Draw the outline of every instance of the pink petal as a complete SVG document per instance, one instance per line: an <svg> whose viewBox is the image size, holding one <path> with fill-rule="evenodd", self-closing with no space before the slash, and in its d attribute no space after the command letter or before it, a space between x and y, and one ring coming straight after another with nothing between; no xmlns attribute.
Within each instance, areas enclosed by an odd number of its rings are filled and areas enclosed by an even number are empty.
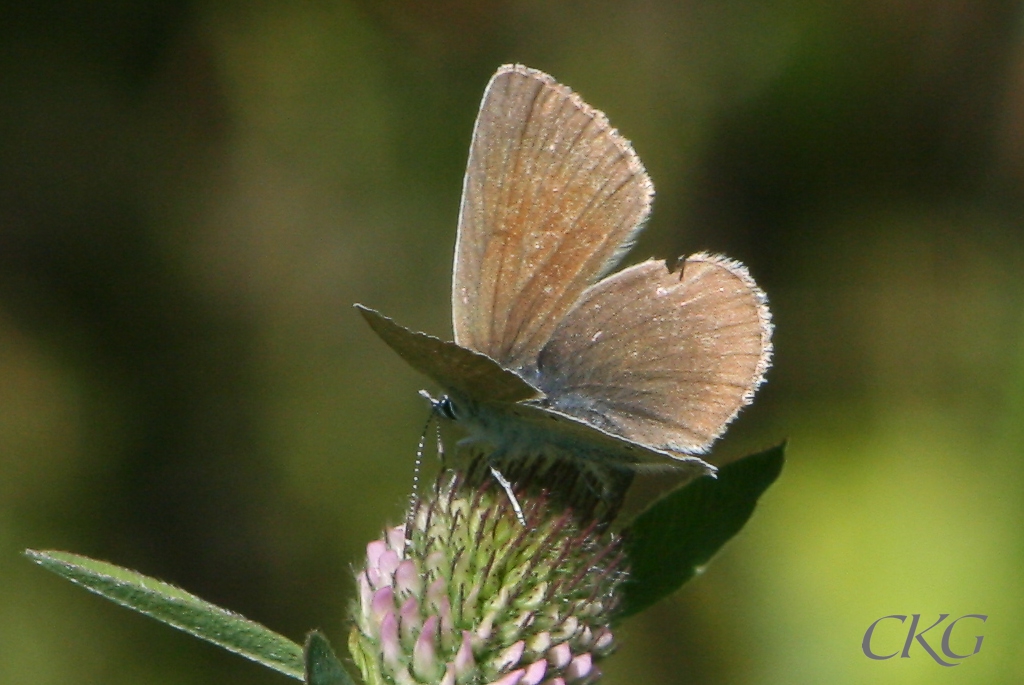
<svg viewBox="0 0 1024 685"><path fill-rule="evenodd" d="M398 553L393 550L389 549L381 554L378 565L384 582L392 578L400 562Z"/></svg>
<svg viewBox="0 0 1024 685"><path fill-rule="evenodd" d="M418 633L422 625L422 620L419 609L419 605L415 597L409 597L403 604L399 612L401 637L404 644L410 644Z"/></svg>
<svg viewBox="0 0 1024 685"><path fill-rule="evenodd" d="M401 647L398 632L398 623L394 613L389 611L384 617L381 623L380 636L382 656L384 663L393 669L397 669L400 665Z"/></svg>
<svg viewBox="0 0 1024 685"><path fill-rule="evenodd" d="M600 653L605 651L612 647L614 638L612 632L605 627L598 635L594 643L594 651Z"/></svg>
<svg viewBox="0 0 1024 685"><path fill-rule="evenodd" d="M491 681L490 685L518 685L525 674L525 669L518 669L507 674L495 681Z"/></svg>
<svg viewBox="0 0 1024 685"><path fill-rule="evenodd" d="M422 583L416 563L411 560L405 560L400 562L395 572L395 585L402 593L419 595L422 588Z"/></svg>
<svg viewBox="0 0 1024 685"><path fill-rule="evenodd" d="M436 635L438 620L436 616L431 616L425 622L413 649L413 672L420 678L424 680L435 680L441 665L436 659Z"/></svg>
<svg viewBox="0 0 1024 685"><path fill-rule="evenodd" d="M364 574L370 587L375 590L382 586L380 569L376 567L369 567L365 570Z"/></svg>
<svg viewBox="0 0 1024 685"><path fill-rule="evenodd" d="M500 657L496 660L495 665L496 670L501 671L518 665L525 649L525 642L521 640L515 643L504 650Z"/></svg>
<svg viewBox="0 0 1024 685"><path fill-rule="evenodd" d="M487 641L493 633L493 624L495 617L495 613L488 613L479 624L476 630L476 636L482 641Z"/></svg>
<svg viewBox="0 0 1024 685"><path fill-rule="evenodd" d="M386 615L393 612L395 608L393 589L389 587L384 587L374 593L370 607L370 613L372 620L379 624Z"/></svg>
<svg viewBox="0 0 1024 685"><path fill-rule="evenodd" d="M465 630L462 632L463 638L462 643L455 657L454 663L456 675L461 679L470 674L476 669L476 665L472 649L470 631Z"/></svg>
<svg viewBox="0 0 1024 685"><path fill-rule="evenodd" d="M526 672L523 679L519 685L537 685L542 681L547 669L547 661L542 659L535 662L526 668Z"/></svg>
<svg viewBox="0 0 1024 685"><path fill-rule="evenodd" d="M431 612L438 612L440 608L442 599L447 599L447 584L444 578L438 578L431 583L427 590L426 597L427 598L426 605Z"/></svg>
<svg viewBox="0 0 1024 685"><path fill-rule="evenodd" d="M404 557L404 552L406 544L405 537L405 529L404 525L394 527L387 530L386 533L387 542L390 549L394 550Z"/></svg>
<svg viewBox="0 0 1024 685"><path fill-rule="evenodd" d="M592 657L590 653L584 653L574 658L568 667L565 672L565 676L568 681L578 680L586 677L590 674L593 665L592 661Z"/></svg>
<svg viewBox="0 0 1024 685"><path fill-rule="evenodd" d="M547 653L547 658L550 664L557 669L565 668L570 662L572 658L571 650L568 644L563 642L549 649Z"/></svg>
<svg viewBox="0 0 1024 685"><path fill-rule="evenodd" d="M367 544L366 553L368 567L377 567L379 563L380 557L387 549L386 543L382 540L375 540Z"/></svg>

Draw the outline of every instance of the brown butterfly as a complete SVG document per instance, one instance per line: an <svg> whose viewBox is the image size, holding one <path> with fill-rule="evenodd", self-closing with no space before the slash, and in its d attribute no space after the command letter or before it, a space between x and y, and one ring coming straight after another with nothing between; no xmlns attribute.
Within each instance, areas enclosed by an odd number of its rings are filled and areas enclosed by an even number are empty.
<svg viewBox="0 0 1024 685"><path fill-rule="evenodd" d="M603 115L547 74L519 65L501 66L487 86L475 126L465 178L456 246L452 298L455 343L406 329L373 310L356 305L379 336L416 369L438 382L448 395L438 405L469 432L466 441L484 446L492 463L539 454L552 454L593 464L632 469L648 464L676 464L697 473L714 473L714 468L695 455L705 452L758 388L770 363L772 326L765 296L739 262L701 252L673 264L651 259L602 279L624 256L651 211L653 185L629 142L618 134Z"/></svg>

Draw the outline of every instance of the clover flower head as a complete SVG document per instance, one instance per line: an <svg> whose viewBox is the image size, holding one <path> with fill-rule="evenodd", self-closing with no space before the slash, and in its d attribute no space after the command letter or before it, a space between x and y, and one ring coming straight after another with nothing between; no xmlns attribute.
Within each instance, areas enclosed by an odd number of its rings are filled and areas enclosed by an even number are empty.
<svg viewBox="0 0 1024 685"><path fill-rule="evenodd" d="M618 602L618 590L625 577L624 558L618 539L595 522L580 521L567 509L554 508L544 493L517 495L527 521L525 527L517 518L504 492L488 483L471 488L457 475L450 472L443 474L430 496L417 501L405 525L389 529L383 537L367 545L366 565L358 571L359 603L354 609L355 626L350 637L350 650L368 685L407 685L433 683L444 685L562 685L594 683L601 675L596 663L614 649L610 621Z"/></svg>

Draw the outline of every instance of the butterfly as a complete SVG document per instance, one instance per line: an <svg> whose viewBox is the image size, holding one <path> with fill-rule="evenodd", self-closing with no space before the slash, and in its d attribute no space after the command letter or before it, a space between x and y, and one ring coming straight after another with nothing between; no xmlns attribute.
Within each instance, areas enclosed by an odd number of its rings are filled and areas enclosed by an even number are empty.
<svg viewBox="0 0 1024 685"><path fill-rule="evenodd" d="M468 433L463 443L482 446L492 464L542 453L604 467L632 470L670 463L697 475L716 471L700 457L760 387L770 363L772 326L765 296L740 263L703 252L672 263L650 259L607 276L628 250L650 214L654 187L630 143L611 127L605 115L545 73L519 65L501 66L486 87L472 138L459 215L452 288L454 343L407 329L374 310L356 305L373 330L404 360L444 388L446 396L437 404Z"/></svg>

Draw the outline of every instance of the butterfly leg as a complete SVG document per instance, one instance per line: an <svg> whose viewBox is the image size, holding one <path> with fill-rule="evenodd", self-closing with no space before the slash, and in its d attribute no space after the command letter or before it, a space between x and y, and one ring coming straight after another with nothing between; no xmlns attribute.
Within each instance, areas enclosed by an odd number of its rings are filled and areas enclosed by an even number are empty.
<svg viewBox="0 0 1024 685"><path fill-rule="evenodd" d="M505 492L514 511L519 522L526 528L527 524L522 508L515 494L511 482L494 466L490 463L488 466L491 474ZM490 461L494 461L495 455L491 455Z"/></svg>

